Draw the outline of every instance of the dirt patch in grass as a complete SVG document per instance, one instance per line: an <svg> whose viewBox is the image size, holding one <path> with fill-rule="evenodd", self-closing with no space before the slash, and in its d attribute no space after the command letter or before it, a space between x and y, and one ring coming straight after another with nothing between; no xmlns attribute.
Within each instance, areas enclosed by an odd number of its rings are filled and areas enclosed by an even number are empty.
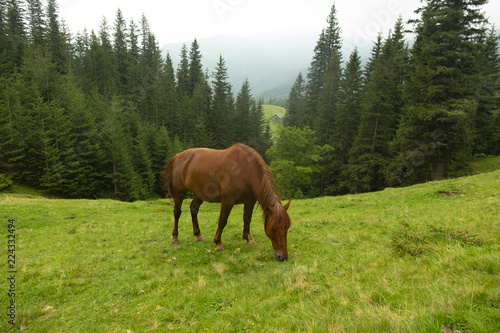
<svg viewBox="0 0 500 333"><path fill-rule="evenodd" d="M399 229L394 232L392 239L392 245L397 252L404 254L408 254L412 256L418 256L432 252L445 246L461 245L462 246L481 246L483 243L483 239L477 235L472 234L466 229L456 231L450 228L430 225L424 226L411 225L404 222Z"/></svg>
<svg viewBox="0 0 500 333"><path fill-rule="evenodd" d="M459 191L461 190L454 189L452 190L448 190L450 191L444 190L440 190L436 193L439 195L441 195L445 197L456 196L463 196L463 194Z"/></svg>
<svg viewBox="0 0 500 333"><path fill-rule="evenodd" d="M466 330L462 330L464 331L454 328L450 328L444 325L440 327L442 328L440 329L444 332L442 333L467 333L471 331Z"/></svg>

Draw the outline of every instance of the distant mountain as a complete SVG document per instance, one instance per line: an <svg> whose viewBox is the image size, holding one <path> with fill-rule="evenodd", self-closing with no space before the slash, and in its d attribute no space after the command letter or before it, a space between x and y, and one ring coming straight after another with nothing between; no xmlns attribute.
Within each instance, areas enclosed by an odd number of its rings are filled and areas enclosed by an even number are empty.
<svg viewBox="0 0 500 333"><path fill-rule="evenodd" d="M266 39L262 40L220 36L212 38L199 39L200 51L203 57L202 62L205 69L213 73L221 54L225 60L228 70L229 80L233 87L233 93L236 95L245 79L248 78L253 96L257 98L267 98L272 97L287 98L290 90L299 72L306 74L311 61L316 37L300 37L295 40L278 39L274 40ZM181 50L183 43L163 45L164 54L169 53L174 63L175 70L180 60ZM185 43L189 51L192 41Z"/></svg>
<svg viewBox="0 0 500 333"><path fill-rule="evenodd" d="M214 70L221 54L225 60L228 70L229 80L233 87L233 93L236 95L245 79L248 78L254 98L266 98L270 97L287 98L292 86L300 71L306 77L318 36L314 35L300 35L293 38L286 37L251 39L223 36L202 39L198 39L204 68L208 69L211 74ZM174 63L175 70L180 60L181 48L184 43L166 44L162 48L165 55L169 53ZM362 60L368 57L369 53L369 49L360 49ZM352 49L344 49L344 59L347 59ZM188 41L186 45L189 51L192 41ZM343 45L354 45L345 41Z"/></svg>

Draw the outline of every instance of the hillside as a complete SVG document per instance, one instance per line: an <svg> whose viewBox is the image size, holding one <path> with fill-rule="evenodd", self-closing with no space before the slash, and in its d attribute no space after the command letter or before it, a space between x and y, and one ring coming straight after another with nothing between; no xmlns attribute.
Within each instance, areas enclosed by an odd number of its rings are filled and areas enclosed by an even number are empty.
<svg viewBox="0 0 500 333"><path fill-rule="evenodd" d="M271 243L264 233L260 210L255 211L252 232L257 244L247 245L242 239L242 206L235 207L223 235L224 253L215 253L213 242L195 243L189 218L189 202L185 202L180 225L180 247L170 246L173 222L172 202L164 200L129 203L107 200L53 200L33 195L0 194L0 229L7 238L9 218L15 217L15 298L8 298L7 273L2 274L4 290L0 295L0 304L5 308L15 299L15 326L8 324L5 310L0 317L0 326L8 331L51 332L165 332L218 331L347 332L449 332L499 332L500 326L500 171L468 177L367 194L293 201L289 211L293 223L288 235L289 261L282 263L274 261ZM203 204L200 211L200 228L209 241L215 234L219 205ZM7 272L7 251L2 272Z"/></svg>
<svg viewBox="0 0 500 333"><path fill-rule="evenodd" d="M283 117L286 113L286 109L282 107L273 105L263 105L264 112L266 120L269 120L269 122L273 138L276 135L282 123L282 121L276 121L271 118L277 114L281 114Z"/></svg>
<svg viewBox="0 0 500 333"><path fill-rule="evenodd" d="M469 164L474 171L478 173L492 172L493 171L500 170L500 156L495 156L497 157L489 157L481 159L474 160L469 163Z"/></svg>

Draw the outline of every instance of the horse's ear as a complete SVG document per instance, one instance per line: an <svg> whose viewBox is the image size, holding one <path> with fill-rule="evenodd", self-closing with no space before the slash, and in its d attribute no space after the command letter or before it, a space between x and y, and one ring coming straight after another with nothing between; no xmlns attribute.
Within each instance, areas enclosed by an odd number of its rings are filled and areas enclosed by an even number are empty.
<svg viewBox="0 0 500 333"><path fill-rule="evenodd" d="M285 211L288 210L289 206L290 206L291 200L290 200L285 204L284 209L285 207Z"/></svg>

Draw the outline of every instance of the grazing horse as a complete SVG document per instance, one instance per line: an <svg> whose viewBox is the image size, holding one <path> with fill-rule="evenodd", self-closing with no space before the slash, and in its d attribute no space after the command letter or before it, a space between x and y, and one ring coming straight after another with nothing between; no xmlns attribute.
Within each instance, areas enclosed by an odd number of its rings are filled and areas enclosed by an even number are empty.
<svg viewBox="0 0 500 333"><path fill-rule="evenodd" d="M225 150L215 150L203 148L190 149L176 155L166 164L161 174L164 187L168 192L167 197L172 197L174 201L174 224L172 245L178 245L178 224L183 200L188 190L195 194L190 207L193 226L193 232L198 241L205 241L200 231L197 217L200 205L205 201L222 203L218 223L218 228L214 238L217 251L224 251L221 241L221 236L233 206L237 204L244 204L244 220L243 237L248 243L254 242L250 235L250 223L254 207L257 200L262 208L266 234L271 240L274 250L276 260L283 261L288 259L287 242L287 232L291 224L287 211L290 201L283 207L271 171L262 158L255 150L243 144L236 144Z"/></svg>

